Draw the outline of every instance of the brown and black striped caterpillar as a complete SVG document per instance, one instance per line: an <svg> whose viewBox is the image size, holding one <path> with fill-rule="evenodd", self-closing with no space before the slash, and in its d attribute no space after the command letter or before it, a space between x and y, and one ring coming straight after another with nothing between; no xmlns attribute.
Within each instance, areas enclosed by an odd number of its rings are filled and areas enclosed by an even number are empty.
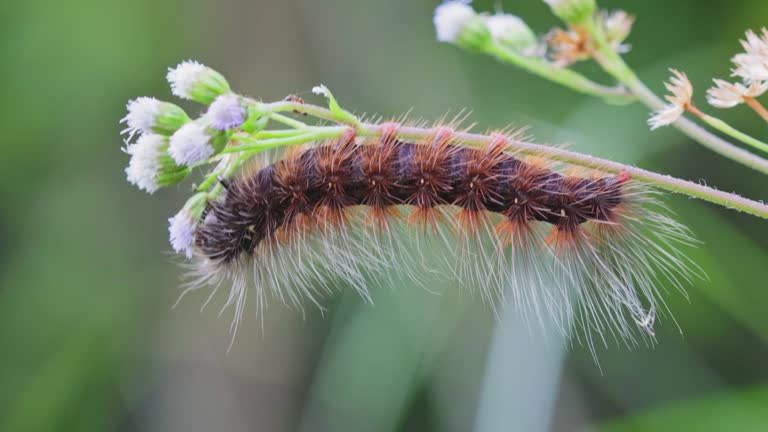
<svg viewBox="0 0 768 432"><path fill-rule="evenodd" d="M534 321L551 321L564 330L574 321L582 327L577 336L591 347L596 340L605 343L609 336L631 342L644 333L653 337L654 312L665 309L658 289L679 288L694 274L693 265L677 247L694 242L686 228L667 216L668 211L657 201L657 193L633 181L628 174L578 176L556 171L550 163L524 158L508 149L508 135L494 134L488 144L478 148L462 145L450 127L436 127L431 137L418 143L399 138L396 123L383 123L379 137L356 137L352 132L334 140L292 148L276 159L221 182L225 193L209 203L195 233L194 268L188 291L204 286L231 286L227 304L235 307L233 331L237 329L249 290L255 297L260 313L271 298L300 308L306 299L319 305L319 298L346 284L368 299L367 276L385 277L391 267L405 268L416 283L435 266L448 262L445 277L457 279L492 305L505 301Z"/></svg>

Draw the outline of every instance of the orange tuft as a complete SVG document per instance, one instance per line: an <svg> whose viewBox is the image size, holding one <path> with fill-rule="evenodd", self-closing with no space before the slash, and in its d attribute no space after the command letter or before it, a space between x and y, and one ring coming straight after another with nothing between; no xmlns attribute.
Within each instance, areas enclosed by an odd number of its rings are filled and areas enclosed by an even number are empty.
<svg viewBox="0 0 768 432"><path fill-rule="evenodd" d="M400 213L396 206L380 207L370 206L362 223L366 226L370 227L379 232L388 232L390 229L390 224L391 220L397 219L400 217Z"/></svg>
<svg viewBox="0 0 768 432"><path fill-rule="evenodd" d="M439 225L445 224L445 216L435 207L415 207L409 216L407 222L410 227L415 225L421 228L423 232L427 232L427 230L431 228L432 233L436 233Z"/></svg>
<svg viewBox="0 0 768 432"><path fill-rule="evenodd" d="M550 170L554 163L551 159L544 158L538 156L528 155L522 160L527 164L534 168L541 170Z"/></svg>
<svg viewBox="0 0 768 432"><path fill-rule="evenodd" d="M545 244L553 250L556 256L561 257L574 252L578 252L583 245L588 241L588 233L579 225L574 226L565 224L561 225L556 225L545 238Z"/></svg>
<svg viewBox="0 0 768 432"><path fill-rule="evenodd" d="M461 208L456 215L456 221L455 226L460 238L463 238L476 235L480 232L480 228L489 222L488 214L484 211Z"/></svg>
<svg viewBox="0 0 768 432"><path fill-rule="evenodd" d="M494 229L495 234L499 242L499 250L511 245L512 247L528 248L529 237L532 229L530 223L506 218L505 218L495 226Z"/></svg>

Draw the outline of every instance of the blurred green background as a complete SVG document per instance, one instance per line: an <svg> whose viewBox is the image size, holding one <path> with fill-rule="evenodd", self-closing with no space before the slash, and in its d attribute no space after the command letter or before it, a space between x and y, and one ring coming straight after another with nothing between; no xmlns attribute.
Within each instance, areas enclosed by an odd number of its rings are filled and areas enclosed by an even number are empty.
<svg viewBox="0 0 768 432"><path fill-rule="evenodd" d="M174 310L181 272L168 252L166 220L184 203L189 183L148 196L125 182L119 123L127 100L143 94L169 99L165 69L191 57L220 70L238 92L274 101L292 92L309 98L312 85L326 83L347 109L393 117L411 109L415 116L433 120L468 107L480 129L528 125L537 139L713 185L757 199L768 199L768 183L763 176L724 160L669 128L650 133L642 106L610 107L481 56L474 56L435 41L431 21L436 0L149 1L109 2L92 0L48 1L7 1L0 16L2 161L0 179L0 431L278 431L496 430L553 431L768 430L768 222L679 197L669 197L669 204L704 244L688 251L710 278L688 287L690 301L672 291L666 298L684 334L668 319L657 328L659 345L632 349L614 346L598 350L602 372L584 348L530 331L511 314L495 319L488 307L452 286L435 296L404 281L395 289L373 287L375 307L348 293L327 299L325 315L309 308L305 315L279 307L270 308L261 327L251 307L233 349L227 355L229 314L216 317L222 300L200 313L205 295L189 296ZM696 88L699 105L712 77L726 77L743 30L768 25L768 3L763 0L600 1L605 8L624 8L638 16L627 60L654 90L660 91L669 66L687 71ZM557 23L541 0L498 1L541 33ZM717 112L739 128L765 138L767 126L745 108ZM474 2L477 10L494 10L495 0ZM604 79L594 67L581 68Z"/></svg>

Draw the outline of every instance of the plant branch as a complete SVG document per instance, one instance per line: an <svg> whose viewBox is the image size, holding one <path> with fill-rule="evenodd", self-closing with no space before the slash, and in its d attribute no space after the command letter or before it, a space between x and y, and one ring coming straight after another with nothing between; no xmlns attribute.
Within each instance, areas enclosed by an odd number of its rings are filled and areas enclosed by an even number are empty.
<svg viewBox="0 0 768 432"><path fill-rule="evenodd" d="M679 117L672 125L699 143L713 151L727 158L756 170L764 174L768 174L768 160L754 154L738 147L706 130L695 123L683 117ZM663 105L663 101L650 90L637 78L629 86L638 96L641 101L652 110L657 110Z"/></svg>
<svg viewBox="0 0 768 432"><path fill-rule="evenodd" d="M626 172L634 179L674 193L679 193L763 218L768 220L768 205L733 194L717 190L707 186L611 161L567 150L516 140L508 140L509 149L534 156L546 154L548 158L566 163L594 169L609 173L616 173ZM293 145L319 139L340 137L351 128L360 136L378 136L382 132L378 124L360 122L357 126L350 125L342 126L313 126L304 134L294 137L265 140L243 137L238 138L242 145L229 148L225 151L257 152L269 148L285 145ZM262 104L268 112L295 112L304 113L325 120L337 122L330 110L315 105L286 101ZM435 133L433 129L408 126L403 126L398 129L398 136L403 139L420 140L427 139ZM491 143L492 136L457 131L455 138L462 143L472 145L481 145Z"/></svg>
<svg viewBox="0 0 768 432"><path fill-rule="evenodd" d="M700 118L706 123L712 127L752 147L764 152L768 152L768 144L765 143L759 140L736 129L724 121L718 118L705 114L701 113Z"/></svg>
<svg viewBox="0 0 768 432"><path fill-rule="evenodd" d="M486 46L485 52L501 60L515 65L529 72L582 93L603 98L607 102L614 104L626 104L632 102L637 98L623 86L608 87L594 82L582 75L572 70L565 68L559 68L542 59L525 56L507 47L492 42Z"/></svg>
<svg viewBox="0 0 768 432"><path fill-rule="evenodd" d="M597 55L593 57L603 69L629 88L639 100L652 110L657 110L664 105L663 101L644 84L640 80L619 54L615 52L592 20L588 20L585 24L585 28L589 33L594 41ZM764 174L768 174L768 160L744 150L708 131L684 117L680 117L672 125L699 143L720 155L756 170Z"/></svg>

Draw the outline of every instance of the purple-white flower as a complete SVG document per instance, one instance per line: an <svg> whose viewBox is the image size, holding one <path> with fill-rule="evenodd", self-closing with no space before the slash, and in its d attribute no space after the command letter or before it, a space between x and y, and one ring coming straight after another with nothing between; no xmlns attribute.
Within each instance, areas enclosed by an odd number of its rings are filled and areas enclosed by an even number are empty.
<svg viewBox="0 0 768 432"><path fill-rule="evenodd" d="M121 119L121 123L126 123L127 127L122 133L129 133L129 140L135 133L148 131L155 126L155 120L160 111L160 101L152 97L140 97L128 102L127 107L128 114Z"/></svg>
<svg viewBox="0 0 768 432"><path fill-rule="evenodd" d="M476 15L474 9L469 5L470 1L460 0L449 0L438 6L435 10L433 20L436 31L438 41L442 42L455 43L460 34L465 27Z"/></svg>
<svg viewBox="0 0 768 432"><path fill-rule="evenodd" d="M231 92L230 91L229 85L224 77L216 71L200 63L190 60L181 63L174 68L169 68L167 78L172 90L173 94L181 98L193 100L205 104L210 104L217 96Z"/></svg>
<svg viewBox="0 0 768 432"><path fill-rule="evenodd" d="M121 123L127 123L127 128L121 132L129 134L129 141L137 133L156 133L164 135L169 135L176 131L185 123L190 120L184 110L174 104L168 102L160 101L152 97L140 97L128 102L127 107L128 114L121 119Z"/></svg>
<svg viewBox="0 0 768 432"><path fill-rule="evenodd" d="M135 143L127 145L127 147L123 150L131 156L128 167L125 170L128 182L151 194L157 190L159 186L157 178L162 165L160 159L164 153L163 148L167 143L166 137L154 134L142 134Z"/></svg>
<svg viewBox="0 0 768 432"><path fill-rule="evenodd" d="M246 111L241 102L240 97L234 94L226 94L217 97L210 106L206 114L207 119L211 122L212 127L217 130L222 131L236 128L243 124L245 119Z"/></svg>
<svg viewBox="0 0 768 432"><path fill-rule="evenodd" d="M169 240L171 245L175 252L184 254L190 260L193 252L194 235L197 223L192 214L185 208L169 219Z"/></svg>
<svg viewBox="0 0 768 432"><path fill-rule="evenodd" d="M170 137L168 151L170 155L177 164L182 165L190 166L196 163L207 159L214 154L214 149L210 143L211 137L206 130L204 126L196 122L189 122L183 126Z"/></svg>

